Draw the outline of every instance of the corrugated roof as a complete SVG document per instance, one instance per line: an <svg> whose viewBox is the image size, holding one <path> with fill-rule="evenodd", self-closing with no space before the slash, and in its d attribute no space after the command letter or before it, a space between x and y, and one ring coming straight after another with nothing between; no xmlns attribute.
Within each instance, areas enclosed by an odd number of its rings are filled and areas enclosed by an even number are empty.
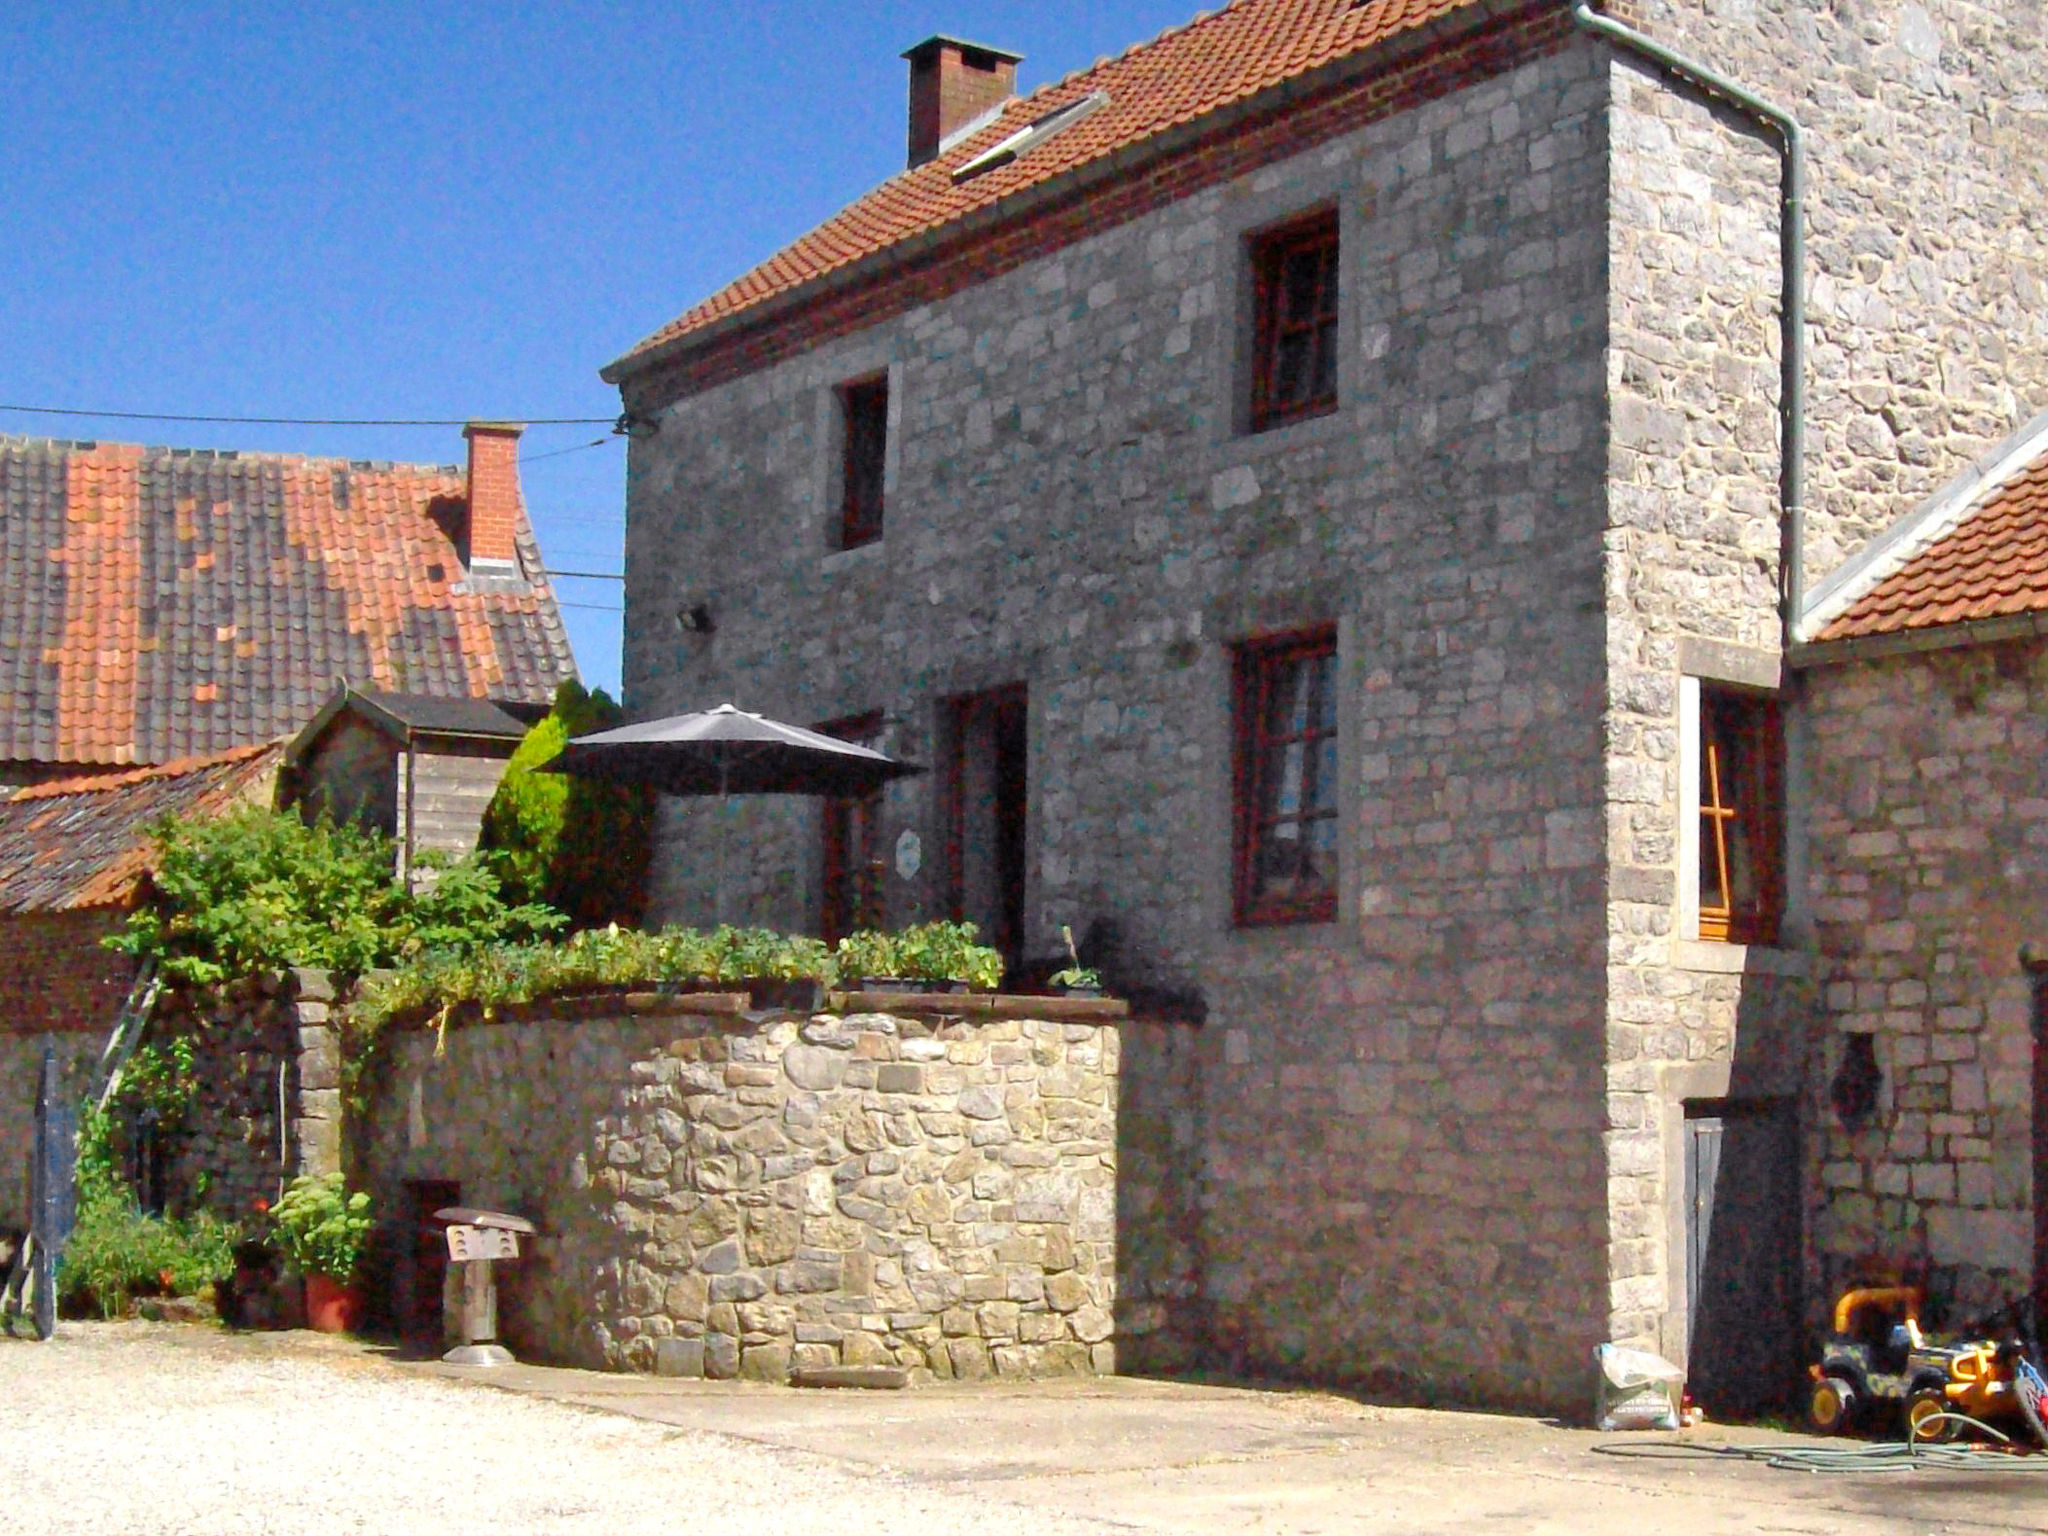
<svg viewBox="0 0 2048 1536"><path fill-rule="evenodd" d="M1905 520L1898 535L1884 540L1815 605L1822 624L1812 638L1819 643L1895 634L2048 611L2048 413L1992 454L1990 470L1974 469Z"/></svg>
<svg viewBox="0 0 2048 1536"><path fill-rule="evenodd" d="M331 694L338 678L395 691L544 701L575 668L523 509L517 539L524 577L468 580L452 538L466 522L466 475L458 468L0 437L0 760L110 765L161 762L269 740L299 728Z"/></svg>
<svg viewBox="0 0 2048 1536"><path fill-rule="evenodd" d="M1228 6L1011 102L991 121L934 160L899 174L638 344L604 372L611 377L681 339L910 239L946 226L1049 181L1459 10L1478 7L1479 0L1237 0ZM1047 114L1100 92L1108 96L1104 106L1010 162L956 183L955 171Z"/></svg>
<svg viewBox="0 0 2048 1536"><path fill-rule="evenodd" d="M22 789L0 803L0 915L128 905L149 869L154 847L150 831L163 817L221 813L247 803L269 803L282 753L280 743L263 743L140 770L56 781Z"/></svg>

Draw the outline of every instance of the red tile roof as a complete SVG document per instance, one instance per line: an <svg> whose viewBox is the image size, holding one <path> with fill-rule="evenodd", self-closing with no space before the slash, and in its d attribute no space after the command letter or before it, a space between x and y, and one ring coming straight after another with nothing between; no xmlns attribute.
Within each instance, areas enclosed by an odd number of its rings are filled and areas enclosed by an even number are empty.
<svg viewBox="0 0 2048 1536"><path fill-rule="evenodd" d="M1009 103L997 118L926 164L899 174L642 342L606 370L607 377L667 345L912 238L955 222L1012 196L1289 81L1461 9L1476 8L1480 0L1237 0L1224 8ZM1014 160L956 184L954 171L1047 114L1098 92L1107 92L1108 104Z"/></svg>
<svg viewBox="0 0 2048 1536"><path fill-rule="evenodd" d="M2048 450L1979 492L1952 527L1908 553L1825 625L1813 639L1822 642L1898 633L2048 610Z"/></svg>
<svg viewBox="0 0 2048 1536"><path fill-rule="evenodd" d="M466 479L461 469L0 437L0 760L108 765L159 762L270 740L302 726L345 677L361 685L443 695L545 700L574 663L524 515L518 533L523 574L468 580L455 540L466 515Z"/></svg>
<svg viewBox="0 0 2048 1536"><path fill-rule="evenodd" d="M52 782L20 790L0 802L0 915L129 905L150 868L154 847L151 830L166 815L218 814L247 803L270 803L283 750L278 743L263 743L141 770Z"/></svg>

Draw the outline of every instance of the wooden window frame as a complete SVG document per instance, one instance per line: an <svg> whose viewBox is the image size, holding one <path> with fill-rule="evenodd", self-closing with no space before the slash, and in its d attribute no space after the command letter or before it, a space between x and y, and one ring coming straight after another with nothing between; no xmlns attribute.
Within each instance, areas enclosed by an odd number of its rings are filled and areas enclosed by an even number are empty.
<svg viewBox="0 0 2048 1536"><path fill-rule="evenodd" d="M828 944L857 929L884 925L883 886L884 867L875 818L880 814L881 790L868 795L826 797L823 810L820 934ZM876 745L885 727L884 712L876 710L818 725L818 733L861 745ZM849 912L842 898L852 864L860 852L849 846L847 818L865 813L871 845L856 878L860 887Z"/></svg>
<svg viewBox="0 0 2048 1536"><path fill-rule="evenodd" d="M1298 741L1304 743L1304 762L1315 762L1318 744L1341 735L1341 695L1331 708L1332 725L1326 730L1314 722L1300 735L1273 736L1267 733L1268 702L1276 679L1293 664L1315 658L1327 661L1326 689L1340 690L1336 625L1329 624L1240 643L1233 652L1233 921L1239 928L1329 922L1337 917L1339 872L1333 870L1329 889L1308 898L1260 898L1257 889L1257 873L1267 830L1281 824L1329 820L1341 830L1338 783L1317 786L1313 812L1282 816L1267 816L1265 770L1272 746Z"/></svg>
<svg viewBox="0 0 2048 1536"><path fill-rule="evenodd" d="M881 540L884 535L886 492L890 379L886 371L844 383L836 387L840 430L840 480L838 548L851 549ZM871 466L862 456L871 446L873 457Z"/></svg>
<svg viewBox="0 0 2048 1536"><path fill-rule="evenodd" d="M1249 427L1255 434L1335 412L1338 408L1341 338L1342 252L1338 211L1328 208L1253 237L1249 250L1255 316L1250 384ZM1277 401L1272 397L1283 346L1292 337L1309 334L1312 378L1324 328L1328 328L1329 390L1298 401ZM1314 313L1305 319L1287 316L1284 272L1289 258L1309 251L1328 251L1328 263L1318 288Z"/></svg>
<svg viewBox="0 0 2048 1536"><path fill-rule="evenodd" d="M1701 682L1699 720L1698 843L1699 883L1698 936L1702 941L1770 945L1777 941L1784 904L1784 790L1782 721L1777 699L1767 693ZM1755 888L1754 900L1738 905L1733 897L1728 833L1737 826L1747 834ZM1725 715L1746 759L1724 764L1716 721ZM1718 903L1708 899L1709 880L1720 890Z"/></svg>

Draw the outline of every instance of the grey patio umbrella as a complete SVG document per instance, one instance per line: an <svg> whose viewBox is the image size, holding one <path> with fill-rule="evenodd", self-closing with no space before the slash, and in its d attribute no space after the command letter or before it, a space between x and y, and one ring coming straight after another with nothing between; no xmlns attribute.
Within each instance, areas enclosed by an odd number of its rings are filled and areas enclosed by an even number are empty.
<svg viewBox="0 0 2048 1536"><path fill-rule="evenodd" d="M727 703L713 709L663 718L574 738L543 769L609 782L647 785L664 794L687 797L740 794L786 794L851 797L868 794L894 779L924 771L871 749L747 712ZM718 919L723 921L726 851L730 812L721 814L716 895Z"/></svg>

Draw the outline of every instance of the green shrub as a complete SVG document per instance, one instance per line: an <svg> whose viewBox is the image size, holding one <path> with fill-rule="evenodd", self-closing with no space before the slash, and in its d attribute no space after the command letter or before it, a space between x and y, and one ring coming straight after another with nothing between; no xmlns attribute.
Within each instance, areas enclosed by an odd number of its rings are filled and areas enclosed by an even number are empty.
<svg viewBox="0 0 2048 1536"><path fill-rule="evenodd" d="M549 714L531 728L512 757L484 819L481 845L513 902L541 902L563 912L576 928L637 922L643 907L654 795L642 787L613 785L537 770L560 754L569 739L620 724L620 710L602 690L588 692L572 679L561 684Z"/></svg>
<svg viewBox="0 0 2048 1536"><path fill-rule="evenodd" d="M341 1173L303 1175L295 1178L269 1214L280 1244L301 1274L318 1274L345 1283L355 1274L374 1225L367 1192L348 1193Z"/></svg>
<svg viewBox="0 0 2048 1536"><path fill-rule="evenodd" d="M924 980L957 981L981 990L993 990L1001 984L1005 966L1001 952L978 943L978 927L970 922L934 921L904 929L896 938L900 975Z"/></svg>
<svg viewBox="0 0 2048 1536"><path fill-rule="evenodd" d="M80 1116L76 1170L78 1218L60 1256L56 1281L60 1307L70 1316L95 1310L108 1319L124 1315L136 1295L197 1296L233 1271L232 1249L241 1236L240 1228L204 1214L182 1219L146 1215L122 1180L114 1142L112 1115L88 1104Z"/></svg>
<svg viewBox="0 0 2048 1536"><path fill-rule="evenodd" d="M840 974L850 979L894 977L906 977L899 943L894 935L876 930L860 930L846 935L839 940L836 953Z"/></svg>
<svg viewBox="0 0 2048 1536"><path fill-rule="evenodd" d="M468 948L534 936L561 925L561 915L536 904L507 905L495 874L475 861L423 860L434 876L416 895L394 878L392 844L375 834L321 820L308 824L291 812L252 807L220 817L165 821L156 828L157 855L149 901L130 916L126 930L102 942L136 958L154 957L170 980L205 985L252 973L304 966L353 975L426 950Z"/></svg>

